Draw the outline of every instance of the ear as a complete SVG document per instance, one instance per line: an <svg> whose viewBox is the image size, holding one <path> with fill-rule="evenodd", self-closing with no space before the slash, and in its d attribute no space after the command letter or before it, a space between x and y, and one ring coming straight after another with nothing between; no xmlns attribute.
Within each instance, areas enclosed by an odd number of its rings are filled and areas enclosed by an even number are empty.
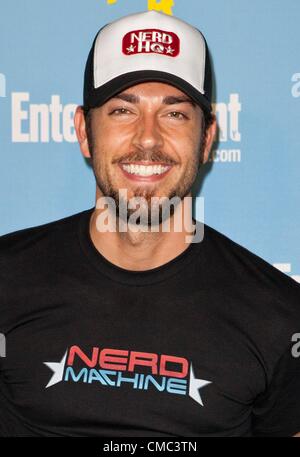
<svg viewBox="0 0 300 457"><path fill-rule="evenodd" d="M81 151L84 157L89 158L91 157L86 132L86 124L83 110L81 106L77 106L74 116L74 124L78 141L80 146Z"/></svg>
<svg viewBox="0 0 300 457"><path fill-rule="evenodd" d="M211 149L216 136L217 128L217 124L216 117L214 114L214 118L212 123L208 128L206 135L204 148L203 159L203 164L207 162L208 161Z"/></svg>

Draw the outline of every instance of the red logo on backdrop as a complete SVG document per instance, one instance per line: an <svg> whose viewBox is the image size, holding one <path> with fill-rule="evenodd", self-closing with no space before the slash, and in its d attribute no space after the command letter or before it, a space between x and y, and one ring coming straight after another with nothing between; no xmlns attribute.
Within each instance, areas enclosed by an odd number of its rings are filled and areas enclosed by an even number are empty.
<svg viewBox="0 0 300 457"><path fill-rule="evenodd" d="M125 55L130 55L142 53L156 53L166 55L171 57L175 57L179 54L180 48L180 44L179 37L174 33L165 31L158 29L144 29L142 30L137 30L129 32L123 37L122 50Z"/></svg>

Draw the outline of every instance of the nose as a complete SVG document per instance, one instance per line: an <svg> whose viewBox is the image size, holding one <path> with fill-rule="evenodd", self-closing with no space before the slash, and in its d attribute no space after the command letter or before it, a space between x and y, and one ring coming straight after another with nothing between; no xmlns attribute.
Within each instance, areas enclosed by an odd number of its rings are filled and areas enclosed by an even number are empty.
<svg viewBox="0 0 300 457"><path fill-rule="evenodd" d="M160 126L158 121L154 113L143 113L136 125L136 130L132 141L133 145L139 149L148 150L153 152L162 148L163 146L163 138Z"/></svg>

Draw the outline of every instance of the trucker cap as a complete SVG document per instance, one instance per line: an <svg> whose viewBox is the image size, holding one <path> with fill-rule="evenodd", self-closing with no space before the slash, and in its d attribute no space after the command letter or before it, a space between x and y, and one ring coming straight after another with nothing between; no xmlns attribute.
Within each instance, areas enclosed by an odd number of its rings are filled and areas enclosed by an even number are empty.
<svg viewBox="0 0 300 457"><path fill-rule="evenodd" d="M103 26L97 33L92 45L86 64L84 80L84 108L91 108L100 106L113 96L129 87L142 82L156 81L171 84L184 92L206 111L212 111L211 102L212 81L210 60L206 40L200 31L186 22L173 16L153 10L145 12L128 15Z"/></svg>

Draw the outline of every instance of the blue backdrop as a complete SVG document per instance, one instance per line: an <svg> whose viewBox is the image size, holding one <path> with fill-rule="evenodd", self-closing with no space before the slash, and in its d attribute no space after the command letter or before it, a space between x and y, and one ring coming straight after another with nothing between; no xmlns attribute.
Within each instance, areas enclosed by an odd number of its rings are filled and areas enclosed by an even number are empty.
<svg viewBox="0 0 300 457"><path fill-rule="evenodd" d="M82 102L83 71L87 55L96 31L105 24L123 15L154 8L184 19L202 30L207 39L213 60L216 84L215 107L220 126L219 140L215 145L212 162L206 167L199 196L203 196L205 201L205 222L262 257L300 282L300 251L299 244L300 222L299 200L300 192L300 147L299 124L300 100L300 30L299 26L300 4L297 0L210 0L167 0L163 1L131 0L90 0L86 2L75 0L11 0L2 2L0 16L0 79L1 205L0 234L58 219L93 206L95 197L95 185L92 172L80 154L72 122L74 107Z"/></svg>

